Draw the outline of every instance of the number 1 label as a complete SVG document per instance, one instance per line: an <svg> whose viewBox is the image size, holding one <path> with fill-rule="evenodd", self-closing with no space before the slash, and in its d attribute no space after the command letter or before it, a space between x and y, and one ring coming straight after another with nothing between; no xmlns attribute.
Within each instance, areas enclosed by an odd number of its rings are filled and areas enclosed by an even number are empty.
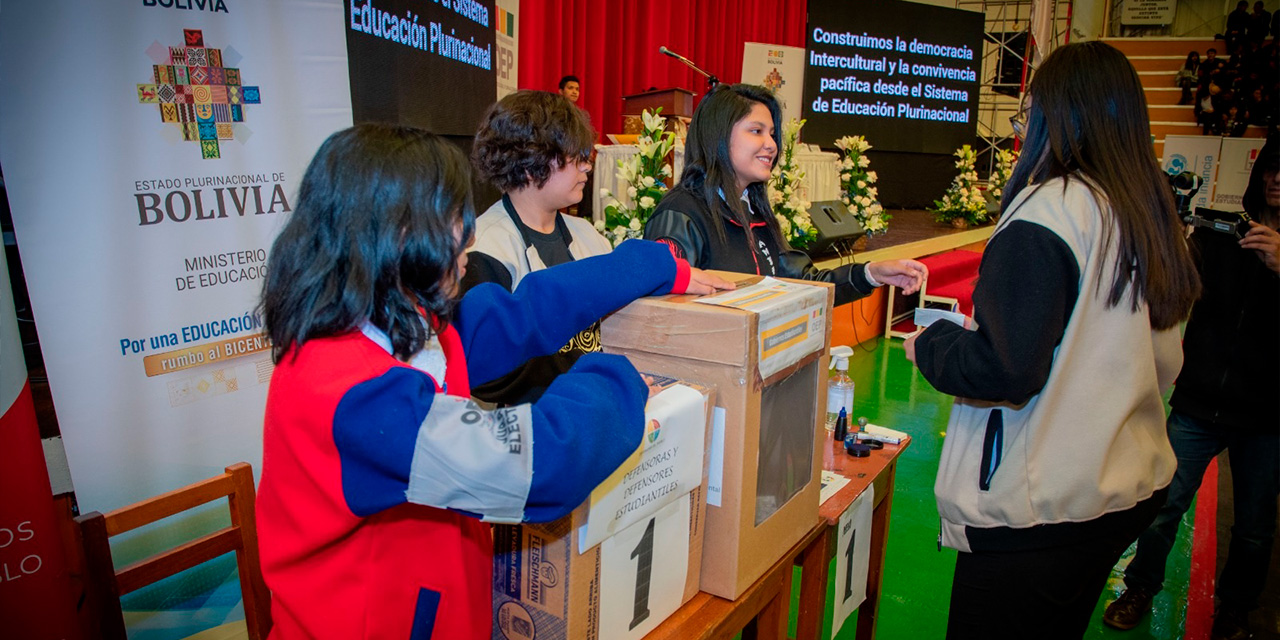
<svg viewBox="0 0 1280 640"><path fill-rule="evenodd" d="M649 595L651 583L652 561L656 517L649 519L639 543L629 556L637 561L635 583L634 614L628 629L633 629L649 617Z"/></svg>
<svg viewBox="0 0 1280 640"><path fill-rule="evenodd" d="M648 519L637 522L600 543L600 640L639 640L680 606L688 573L691 499L685 495L664 507ZM663 552L655 555L655 549Z"/></svg>
<svg viewBox="0 0 1280 640"><path fill-rule="evenodd" d="M837 556L835 580L836 598L833 609L832 638L836 635L845 620L865 599L870 555L871 516L874 503L874 485L867 488L843 513L837 522Z"/></svg>

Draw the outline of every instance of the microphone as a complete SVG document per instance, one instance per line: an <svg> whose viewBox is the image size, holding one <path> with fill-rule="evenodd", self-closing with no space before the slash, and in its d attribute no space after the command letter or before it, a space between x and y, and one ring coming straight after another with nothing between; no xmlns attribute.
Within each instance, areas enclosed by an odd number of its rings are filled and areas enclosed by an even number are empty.
<svg viewBox="0 0 1280 640"><path fill-rule="evenodd" d="M663 45L659 49L660 53L674 58L682 62L698 73L707 78L709 87L715 87L719 82L718 78L702 70L691 61L684 57L672 51Z"/></svg>

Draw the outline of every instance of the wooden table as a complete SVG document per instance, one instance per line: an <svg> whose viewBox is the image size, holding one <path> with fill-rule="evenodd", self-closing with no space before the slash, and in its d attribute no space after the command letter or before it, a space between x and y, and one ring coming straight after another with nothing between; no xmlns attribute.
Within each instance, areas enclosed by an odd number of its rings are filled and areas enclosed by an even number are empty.
<svg viewBox="0 0 1280 640"><path fill-rule="evenodd" d="M869 640L874 634L890 506L898 454L910 444L910 439L899 445L887 445L867 458L853 458L829 440L823 467L850 478L850 482L820 507L818 523L737 599L732 601L700 592L646 636L646 640L706 640L732 637L741 630L743 639L786 639L794 565L802 568L797 640L818 640L825 608L829 561L834 557L837 536L835 532L839 517L868 486L875 485L875 503L872 516L871 553L866 599L859 608L857 639Z"/></svg>
<svg viewBox="0 0 1280 640"><path fill-rule="evenodd" d="M818 640L825 610L829 563L836 553L838 520L847 508L871 485L875 485L866 598L858 608L856 638L860 640L871 640L875 634L890 511L895 480L897 457L911 444L910 437L898 445L885 445L883 449L872 451L868 458L855 458L848 455L841 444L829 442L824 468L851 480L819 508L819 516L824 523L820 535L796 557L796 564L802 568L796 640Z"/></svg>

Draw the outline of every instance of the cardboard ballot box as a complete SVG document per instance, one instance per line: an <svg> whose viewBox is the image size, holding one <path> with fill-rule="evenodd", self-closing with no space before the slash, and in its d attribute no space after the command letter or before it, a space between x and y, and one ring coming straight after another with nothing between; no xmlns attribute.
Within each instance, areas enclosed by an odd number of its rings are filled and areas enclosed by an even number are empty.
<svg viewBox="0 0 1280 640"><path fill-rule="evenodd" d="M670 296L640 299L602 321L604 351L626 355L639 369L713 386L717 389L708 484L707 532L704 541L701 589L724 598L735 599L816 524L818 515L831 310L835 294L832 285L720 273L723 278L738 282L739 290L706 297Z"/></svg>
<svg viewBox="0 0 1280 640"><path fill-rule="evenodd" d="M651 393L646 409L646 431L641 447L568 516L547 524L499 525L494 527L494 640L639 640L698 592L706 502L706 460L714 392L708 388L645 374Z"/></svg>

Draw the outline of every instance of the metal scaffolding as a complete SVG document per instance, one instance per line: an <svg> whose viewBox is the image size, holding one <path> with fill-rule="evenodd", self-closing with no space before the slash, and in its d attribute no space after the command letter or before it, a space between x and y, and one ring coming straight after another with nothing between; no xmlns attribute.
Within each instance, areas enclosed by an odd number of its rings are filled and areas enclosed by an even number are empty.
<svg viewBox="0 0 1280 640"><path fill-rule="evenodd" d="M1034 73L1034 60L1030 35L1036 11L1050 11L1051 38L1039 47L1043 55L1069 40L1072 0L957 0L957 8L984 13L985 18L982 79L979 91L979 103L977 115L977 137L974 147L978 155L976 166L981 177L986 178L995 166L995 157L997 149L1015 149L1016 143L1008 120L1020 110L1022 92Z"/></svg>

